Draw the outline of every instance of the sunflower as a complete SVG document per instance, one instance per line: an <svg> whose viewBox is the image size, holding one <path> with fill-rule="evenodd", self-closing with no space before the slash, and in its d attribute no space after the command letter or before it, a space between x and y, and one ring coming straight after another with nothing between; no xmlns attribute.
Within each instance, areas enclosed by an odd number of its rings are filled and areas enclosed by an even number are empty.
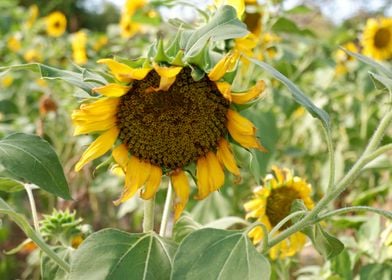
<svg viewBox="0 0 392 280"><path fill-rule="evenodd" d="M287 169L283 169L273 166L272 168L273 174L267 175L264 182L264 186L254 189L254 198L243 205L247 213L246 218L255 218L266 226L268 232L290 213L291 206L294 200L301 199L308 209L312 209L314 205L310 196L311 186L306 181L299 177L295 176ZM303 233L297 232L270 249L270 257L273 259L289 257L301 250L305 243L306 237ZM256 245L263 239L263 232L261 227L256 227L249 232L250 237ZM288 222L279 230L283 230L292 224Z"/></svg>
<svg viewBox="0 0 392 280"><path fill-rule="evenodd" d="M24 53L23 58L28 62L41 62L43 58L41 52L36 49L29 49Z"/></svg>
<svg viewBox="0 0 392 280"><path fill-rule="evenodd" d="M52 37L58 37L62 35L65 32L67 24L67 20L64 14L58 11L57 11L50 14L46 17L46 26L47 34Z"/></svg>
<svg viewBox="0 0 392 280"><path fill-rule="evenodd" d="M127 15L128 14L123 14L121 17L120 24L121 36L124 38L128 38L128 39L132 37L141 30L141 28L140 24L133 21L132 20L131 16Z"/></svg>
<svg viewBox="0 0 392 280"><path fill-rule="evenodd" d="M28 18L25 24L27 28L31 28L35 22L39 14L39 10L37 5L34 4L29 7L28 14Z"/></svg>
<svg viewBox="0 0 392 280"><path fill-rule="evenodd" d="M223 185L225 179L223 167L236 176L241 175L233 155L229 141L234 141L246 148L264 149L256 138L256 128L252 123L237 112L233 104L244 104L257 98L265 88L264 82L260 81L246 92L236 93L231 92L231 84L222 80L223 76L237 65L237 59L233 53L229 53L216 63L210 71L202 70L204 74L195 81L192 68L185 63L174 64L178 57L165 65L147 59L139 61L139 68L124 60L102 59L97 62L107 66L115 78L115 82L94 88L94 92L99 93L99 98L81 105L72 115L76 135L88 133L100 133L99 137L88 147L75 167L77 172L89 162L103 155L113 148L112 155L115 162L125 175L125 186L121 195L114 203L117 205L131 198L140 188L142 199L152 199L160 184L162 175L169 175L176 195L175 210L175 217L178 218L187 203L190 193L190 186L185 170L189 171L195 169L198 192L195 199L203 199Z"/></svg>
<svg viewBox="0 0 392 280"><path fill-rule="evenodd" d="M76 64L81 65L88 63L87 62L86 43L87 45L87 34L83 31L79 31L73 35L71 40L73 55L73 60L74 60Z"/></svg>
<svg viewBox="0 0 392 280"><path fill-rule="evenodd" d="M364 54L378 60L387 60L392 58L392 18L384 18L376 19L372 18L368 19L363 34L362 40L363 50L363 54Z"/></svg>
<svg viewBox="0 0 392 280"><path fill-rule="evenodd" d="M21 41L19 37L20 36L15 35L10 37L9 37L7 41L7 46L11 51L15 53L19 51L21 48Z"/></svg>

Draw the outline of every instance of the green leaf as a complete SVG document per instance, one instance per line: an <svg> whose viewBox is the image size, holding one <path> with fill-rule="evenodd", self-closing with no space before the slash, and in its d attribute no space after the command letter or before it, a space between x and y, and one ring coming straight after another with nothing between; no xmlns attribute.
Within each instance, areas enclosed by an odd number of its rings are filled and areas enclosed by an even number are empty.
<svg viewBox="0 0 392 280"><path fill-rule="evenodd" d="M171 277L172 280L182 279L193 280L197 280L202 279L206 280L213 279L240 279L244 280L257 279L270 279L270 275L271 271L269 262L262 254L258 253L252 243L247 236L245 232L237 231L230 231L206 228L194 232L187 236L180 245L174 259L173 270Z"/></svg>
<svg viewBox="0 0 392 280"><path fill-rule="evenodd" d="M313 9L305 5L300 5L298 6L297 6L287 11L286 12L286 13L291 14L303 14L311 12L313 12Z"/></svg>
<svg viewBox="0 0 392 280"><path fill-rule="evenodd" d="M0 191L9 192L9 193L16 192L23 190L24 190L24 188L23 184L15 180L8 178L0 177Z"/></svg>
<svg viewBox="0 0 392 280"><path fill-rule="evenodd" d="M239 217L233 216L227 216L229 217L224 217L217 220L215 220L203 226L205 228L225 229L227 229L237 224L246 225L244 226L249 226L249 222Z"/></svg>
<svg viewBox="0 0 392 280"><path fill-rule="evenodd" d="M366 56L362 55L358 53L352 52L344 48L340 47L340 48L348 54L354 57L368 65L373 67L381 73L383 73L387 76L391 78L392 78L392 70L370 58Z"/></svg>
<svg viewBox="0 0 392 280"><path fill-rule="evenodd" d="M173 232L173 238L176 242L180 243L183 239L191 233L203 227L202 226L202 225L193 220L193 219L189 213L185 212L184 212L174 225Z"/></svg>
<svg viewBox="0 0 392 280"><path fill-rule="evenodd" d="M255 60L257 59L248 58L249 61L262 68L276 78L286 85L286 86L290 91L295 101L305 107L308 112L314 117L320 119L324 126L327 130L329 134L330 131L330 121L328 113L321 109L316 106L297 86L286 77L274 68L268 64L261 61Z"/></svg>
<svg viewBox="0 0 392 280"><path fill-rule="evenodd" d="M172 257L177 247L175 243L164 239L158 236L153 232L146 234L133 234L114 229L104 229L89 236L73 254L71 264L71 272L68 280L76 279L93 280L108 279L109 280L130 279L168 279L170 274L172 263Z"/></svg>
<svg viewBox="0 0 392 280"><path fill-rule="evenodd" d="M222 40L224 40L242 37L249 33L245 24L240 21L237 16L236 11L232 6L225 5L219 9L216 13L207 24L193 32L188 38L187 40L181 40L181 48L185 50L185 57L192 57L198 54L200 50L202 50L208 41L212 42ZM190 35L184 32L183 35Z"/></svg>
<svg viewBox="0 0 392 280"><path fill-rule="evenodd" d="M314 228L314 235L313 244L317 251L321 254L327 259L330 259L340 254L344 248L344 247L343 243L336 238L332 236L328 233L322 229L322 228L318 223Z"/></svg>
<svg viewBox="0 0 392 280"><path fill-rule="evenodd" d="M67 273L59 267L59 265L51 259L48 255L44 254L41 258L41 279L44 280L62 280L67 279ZM54 247L54 252L62 259L67 262L69 262L73 248L57 247L55 249Z"/></svg>
<svg viewBox="0 0 392 280"><path fill-rule="evenodd" d="M37 185L41 188L53 194L66 199L71 199L68 188L68 186L62 167L56 154L48 142L37 136L20 133L17 133L0 140L0 163L11 173L15 176Z"/></svg>
<svg viewBox="0 0 392 280"><path fill-rule="evenodd" d="M277 33L281 32L293 34L298 34L298 35L315 37L314 33L308 29L303 29L299 28L295 22L283 17L281 17L275 22L271 28L271 30Z"/></svg>
<svg viewBox="0 0 392 280"><path fill-rule="evenodd" d="M62 80L71 84L85 91L90 94L91 94L93 88L101 85L101 83L93 82L88 82L84 80L83 71L84 70L80 70L80 73L75 72L67 70L63 70L48 66L43 64L37 63L29 63L31 64L11 65L13 66L0 67L0 73L5 71L12 70L26 70L39 73L43 79L56 80Z"/></svg>
<svg viewBox="0 0 392 280"><path fill-rule="evenodd" d="M349 252L348 254L347 250L343 250L342 253L341 253L331 260L331 270L337 274L343 279L345 279L349 280L353 279L353 270L351 262Z"/></svg>
<svg viewBox="0 0 392 280"><path fill-rule="evenodd" d="M372 264L369 264L364 266L360 268L359 277L360 275L360 280L367 280L371 279L384 280L388 280L392 279L392 265L387 263L383 264L383 263L376 263Z"/></svg>

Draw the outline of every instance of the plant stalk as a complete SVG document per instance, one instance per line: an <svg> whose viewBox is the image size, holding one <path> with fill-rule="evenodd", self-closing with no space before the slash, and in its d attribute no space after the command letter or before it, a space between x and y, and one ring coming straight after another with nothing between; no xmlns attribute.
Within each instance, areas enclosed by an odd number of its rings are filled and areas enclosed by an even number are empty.
<svg viewBox="0 0 392 280"><path fill-rule="evenodd" d="M160 228L159 235L163 237L166 235L167 227L168 222L170 214L171 204L173 197L173 192L171 184L171 180L172 179L168 178L168 184L167 191L162 219Z"/></svg>
<svg viewBox="0 0 392 280"><path fill-rule="evenodd" d="M24 184L25 189L27 194L30 205L32 216L34 228L37 233L39 233L40 232L39 227L38 217L37 213L36 206L32 190L36 187L35 186L31 184Z"/></svg>
<svg viewBox="0 0 392 280"><path fill-rule="evenodd" d="M148 200L145 200L144 203L144 209L143 228L143 233L146 233L154 230L154 220L155 200L155 194L154 197Z"/></svg>

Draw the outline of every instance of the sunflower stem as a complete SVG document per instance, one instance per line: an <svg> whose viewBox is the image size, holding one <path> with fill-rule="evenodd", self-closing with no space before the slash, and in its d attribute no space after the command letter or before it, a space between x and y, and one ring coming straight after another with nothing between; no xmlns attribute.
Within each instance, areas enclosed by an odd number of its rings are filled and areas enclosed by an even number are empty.
<svg viewBox="0 0 392 280"><path fill-rule="evenodd" d="M154 220L155 200L155 195L153 198L144 201L144 209L143 228L143 233L146 233L154 230Z"/></svg>
<svg viewBox="0 0 392 280"><path fill-rule="evenodd" d="M162 217L162 220L160 228L159 235L163 237L166 235L167 227L168 222L170 214L171 204L173 197L173 192L170 179L169 177L167 191L165 202L164 209Z"/></svg>
<svg viewBox="0 0 392 280"><path fill-rule="evenodd" d="M25 189L27 194L30 205L32 216L34 227L34 228L37 233L41 232L39 230L39 225L37 211L35 202L32 190L33 188L34 190L35 186L31 184L24 184Z"/></svg>
<svg viewBox="0 0 392 280"><path fill-rule="evenodd" d="M296 232L299 231L305 227L316 223L318 219L317 216L322 210L326 209L329 203L335 199L358 177L365 166L370 162L383 153L391 149L392 148L390 144L383 146L377 150L377 148L384 135L385 132L392 123L392 110L390 110L382 119L373 135L363 153L349 171L336 185L332 190L323 197L311 211L295 224L283 231L274 238L269 241L268 248L272 247Z"/></svg>

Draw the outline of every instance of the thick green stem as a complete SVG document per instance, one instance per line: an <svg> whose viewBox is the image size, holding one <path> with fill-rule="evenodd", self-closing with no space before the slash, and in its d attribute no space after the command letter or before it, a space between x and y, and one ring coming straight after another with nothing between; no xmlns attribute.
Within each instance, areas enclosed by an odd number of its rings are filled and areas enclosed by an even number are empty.
<svg viewBox="0 0 392 280"><path fill-rule="evenodd" d="M155 195L153 198L144 201L144 208L143 227L143 232L146 233L154 230L154 220L155 200Z"/></svg>
<svg viewBox="0 0 392 280"><path fill-rule="evenodd" d="M160 228L159 235L163 237L166 235L167 227L168 222L170 214L171 204L173 197L173 192L170 178L168 178L168 185L166 197L162 219Z"/></svg>
<svg viewBox="0 0 392 280"><path fill-rule="evenodd" d="M318 202L314 209L307 214L303 219L285 230L269 241L268 246L270 248L277 244L291 235L307 226L315 221L318 214L327 207L329 203L338 197L347 187L351 183L358 177L363 167L376 157L380 155L380 152L384 152L390 148L389 145L384 146L375 151L381 140L386 130L392 122L392 111L389 111L383 118L366 148L364 152L361 156L349 171L331 191Z"/></svg>

